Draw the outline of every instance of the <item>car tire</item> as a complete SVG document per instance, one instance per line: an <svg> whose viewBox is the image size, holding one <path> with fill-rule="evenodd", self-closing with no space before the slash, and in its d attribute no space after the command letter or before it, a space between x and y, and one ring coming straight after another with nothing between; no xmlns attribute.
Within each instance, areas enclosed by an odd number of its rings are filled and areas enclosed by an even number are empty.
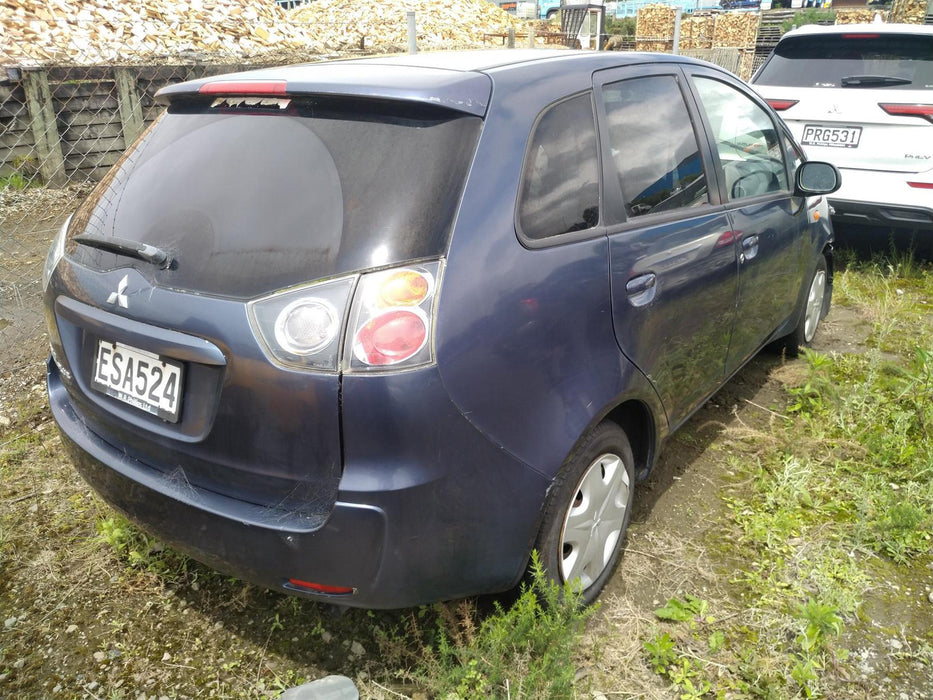
<svg viewBox="0 0 933 700"><path fill-rule="evenodd" d="M815 336L819 323L828 314L829 304L829 282L827 262L825 256L820 255L815 269L809 281L806 295L802 301L798 324L793 332L781 340L781 346L786 355L792 357L797 357L802 347L809 346Z"/></svg>
<svg viewBox="0 0 933 700"><path fill-rule="evenodd" d="M546 14L546 19L550 21L551 20L552 20L557 13L559 11L555 10L549 10Z"/></svg>
<svg viewBox="0 0 933 700"><path fill-rule="evenodd" d="M564 464L551 489L542 525L535 545L542 565L549 579L558 584L571 580L579 579L583 604L588 605L594 601L611 575L618 560L631 514L634 494L634 458L630 443L624 431L615 424L606 422L596 426L578 445Z"/></svg>

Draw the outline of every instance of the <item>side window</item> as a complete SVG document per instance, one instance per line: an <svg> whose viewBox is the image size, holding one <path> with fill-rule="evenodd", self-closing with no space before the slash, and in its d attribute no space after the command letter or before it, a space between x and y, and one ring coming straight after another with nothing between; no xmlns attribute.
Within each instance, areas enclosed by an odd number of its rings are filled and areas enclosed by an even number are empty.
<svg viewBox="0 0 933 700"><path fill-rule="evenodd" d="M627 216L632 217L709 203L708 186L696 138L688 111L674 76L652 76L626 80L605 85L601 92L607 116L607 127L612 159L624 200Z"/></svg>
<svg viewBox="0 0 933 700"><path fill-rule="evenodd" d="M713 79L696 77L695 83L700 99L713 132L713 138L718 151L729 200L733 200L787 190L788 184L782 142L769 115L747 96L731 86Z"/></svg>
<svg viewBox="0 0 933 700"><path fill-rule="evenodd" d="M597 146L594 115L590 94L585 94L561 102L551 107L538 122L533 135L524 168L519 209L519 224L524 235L532 239L542 239L570 232L588 229L597 225L599 218L599 184Z"/></svg>

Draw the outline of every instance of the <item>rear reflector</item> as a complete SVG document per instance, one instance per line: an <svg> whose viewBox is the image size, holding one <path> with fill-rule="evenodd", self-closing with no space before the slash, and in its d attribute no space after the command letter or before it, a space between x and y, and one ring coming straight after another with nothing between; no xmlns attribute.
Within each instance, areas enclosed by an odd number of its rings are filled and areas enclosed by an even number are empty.
<svg viewBox="0 0 933 700"><path fill-rule="evenodd" d="M336 595L346 595L354 593L354 589L350 587L335 586L316 583L290 578L287 587L306 591Z"/></svg>
<svg viewBox="0 0 933 700"><path fill-rule="evenodd" d="M879 105L887 114L895 116L914 116L923 118L933 123L933 105L919 104L891 104L879 103Z"/></svg>
<svg viewBox="0 0 933 700"><path fill-rule="evenodd" d="M782 111L788 109L798 103L800 100L778 99L766 99L767 103L776 111Z"/></svg>
<svg viewBox="0 0 933 700"><path fill-rule="evenodd" d="M246 95L286 95L286 81L282 80L266 81L257 80L253 81L216 81L204 84L199 88L199 94Z"/></svg>
<svg viewBox="0 0 933 700"><path fill-rule="evenodd" d="M933 183L915 182L909 182L908 180L907 184L911 187L923 189L929 189L933 190Z"/></svg>

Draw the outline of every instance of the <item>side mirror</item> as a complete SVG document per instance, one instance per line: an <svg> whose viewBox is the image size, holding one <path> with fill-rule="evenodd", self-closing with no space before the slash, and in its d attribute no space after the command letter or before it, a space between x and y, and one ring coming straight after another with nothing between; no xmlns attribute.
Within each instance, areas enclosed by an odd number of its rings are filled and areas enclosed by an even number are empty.
<svg viewBox="0 0 933 700"><path fill-rule="evenodd" d="M816 161L808 161L801 164L798 168L795 175L795 196L808 196L829 194L838 190L841 185L841 175L837 167L829 163Z"/></svg>

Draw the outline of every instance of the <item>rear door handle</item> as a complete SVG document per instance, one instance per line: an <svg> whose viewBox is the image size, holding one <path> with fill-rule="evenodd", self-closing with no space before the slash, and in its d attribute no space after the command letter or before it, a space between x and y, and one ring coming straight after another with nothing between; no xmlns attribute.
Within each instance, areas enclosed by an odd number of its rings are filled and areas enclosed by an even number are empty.
<svg viewBox="0 0 933 700"><path fill-rule="evenodd" d="M629 297L630 303L634 306L644 306L652 301L656 293L657 287L656 283L657 279L655 273L645 273L629 280L626 284L626 291Z"/></svg>
<svg viewBox="0 0 933 700"><path fill-rule="evenodd" d="M746 237L741 242L742 251L741 257L743 262L753 259L757 256L759 248L759 238L757 234Z"/></svg>

